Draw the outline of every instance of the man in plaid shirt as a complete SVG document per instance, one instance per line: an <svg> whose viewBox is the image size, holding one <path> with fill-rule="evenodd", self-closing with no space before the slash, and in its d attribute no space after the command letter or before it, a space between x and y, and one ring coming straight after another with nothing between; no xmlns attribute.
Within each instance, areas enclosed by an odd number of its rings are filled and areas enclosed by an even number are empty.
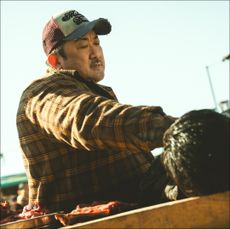
<svg viewBox="0 0 230 229"><path fill-rule="evenodd" d="M107 19L100 18L91 22L78 12L74 10L69 10L52 17L46 25L43 31L43 47L47 57L47 62L50 66L46 74L29 85L24 91L21 98L17 115L17 126L29 187L29 205L38 204L52 211L59 210L71 210L79 203L85 203L97 200L115 200L137 202L139 197L139 184L142 177L150 167L154 159L150 151L162 145L162 138L165 130L176 120L164 113L161 107L153 106L135 106L120 104L111 88L98 84L104 77L105 64L102 50L98 36L110 33L111 26Z"/></svg>

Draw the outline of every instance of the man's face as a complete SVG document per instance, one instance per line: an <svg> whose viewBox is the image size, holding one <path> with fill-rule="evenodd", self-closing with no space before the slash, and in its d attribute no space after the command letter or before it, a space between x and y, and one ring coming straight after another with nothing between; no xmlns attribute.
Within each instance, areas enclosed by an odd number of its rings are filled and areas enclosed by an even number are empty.
<svg viewBox="0 0 230 229"><path fill-rule="evenodd" d="M77 40L67 41L69 42L64 43L64 50L67 58L62 58L64 57L59 56L59 62L61 66L61 69L77 70L78 72L83 78L97 82L103 79L104 77L105 62L104 59L103 51L100 45L100 42L98 37L94 31L91 31L81 38Z"/></svg>

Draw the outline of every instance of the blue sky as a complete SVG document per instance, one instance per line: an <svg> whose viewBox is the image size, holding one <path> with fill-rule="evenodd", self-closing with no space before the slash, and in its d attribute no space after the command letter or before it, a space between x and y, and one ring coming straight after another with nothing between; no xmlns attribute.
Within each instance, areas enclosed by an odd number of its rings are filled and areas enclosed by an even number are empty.
<svg viewBox="0 0 230 229"><path fill-rule="evenodd" d="M46 57L42 49L41 37L42 29L51 16L63 10L70 9L77 10L91 20L101 17L107 18L112 23L112 31L109 35L100 37L106 61L105 79L101 83L112 87L121 103L136 105L160 105L168 115L179 116L192 109L214 108L214 105L205 67L209 66L210 73L217 101L229 99L229 61L222 62L222 58L229 53L229 1L1 1L1 151L4 155L1 170L2 175L24 171L23 169L16 127L16 113L21 93L30 82L44 73L46 69Z"/></svg>

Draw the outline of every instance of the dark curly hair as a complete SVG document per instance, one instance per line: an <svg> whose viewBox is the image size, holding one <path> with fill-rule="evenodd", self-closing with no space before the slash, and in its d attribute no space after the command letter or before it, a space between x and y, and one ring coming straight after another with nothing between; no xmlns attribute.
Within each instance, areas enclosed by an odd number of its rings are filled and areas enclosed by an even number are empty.
<svg viewBox="0 0 230 229"><path fill-rule="evenodd" d="M164 150L161 156L161 160L168 174L178 186L185 196L204 195L229 190L229 118L212 110L205 109L201 110L194 110L187 113L182 116L174 123L170 127L165 133L163 138Z"/></svg>

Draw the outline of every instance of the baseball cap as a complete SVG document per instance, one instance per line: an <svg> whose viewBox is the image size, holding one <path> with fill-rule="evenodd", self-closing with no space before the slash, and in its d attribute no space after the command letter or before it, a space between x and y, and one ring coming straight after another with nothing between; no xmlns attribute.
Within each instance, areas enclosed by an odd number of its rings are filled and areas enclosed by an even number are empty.
<svg viewBox="0 0 230 229"><path fill-rule="evenodd" d="M48 21L43 30L42 36L43 46L44 51L48 56L52 51L52 50L56 48L64 42L70 40L75 40L80 38L93 29L97 35L105 35L111 32L111 24L107 19L101 18L91 21L89 21L86 17L75 10L68 10L54 16Z"/></svg>

